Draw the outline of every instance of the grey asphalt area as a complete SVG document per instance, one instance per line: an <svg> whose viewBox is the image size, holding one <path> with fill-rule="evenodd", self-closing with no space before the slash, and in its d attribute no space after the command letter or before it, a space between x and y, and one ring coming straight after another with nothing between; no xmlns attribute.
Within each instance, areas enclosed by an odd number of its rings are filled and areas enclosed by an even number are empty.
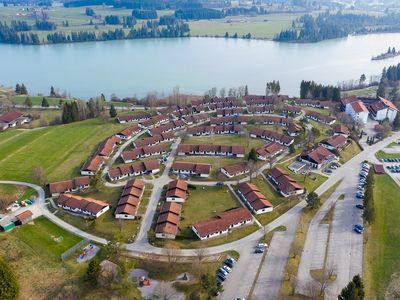
<svg viewBox="0 0 400 300"><path fill-rule="evenodd" d="M317 235L317 239L315 244L314 247L313 257L311 265L311 270L323 269L325 263L325 259L328 241L329 231L329 224L320 224L318 227Z"/></svg>
<svg viewBox="0 0 400 300"><path fill-rule="evenodd" d="M295 214L289 223L284 224L286 227L286 231L279 231L274 233L265 259L262 266L260 274L256 283L252 298L252 299L257 300L277 299L279 295L279 292L292 245L294 240L297 227L300 218L300 214Z"/></svg>
<svg viewBox="0 0 400 300"><path fill-rule="evenodd" d="M362 224L362 210L355 208L355 204L362 202L360 200L356 200L355 196L356 190L355 185L357 180L350 179L354 187L347 190L345 195L345 199L337 201L333 218L331 233L329 241L326 268L334 268L337 276L335 281L330 284L326 291L325 299L336 299L342 288L351 280L354 275L362 274L363 252L363 235L353 231L353 226L358 223Z"/></svg>

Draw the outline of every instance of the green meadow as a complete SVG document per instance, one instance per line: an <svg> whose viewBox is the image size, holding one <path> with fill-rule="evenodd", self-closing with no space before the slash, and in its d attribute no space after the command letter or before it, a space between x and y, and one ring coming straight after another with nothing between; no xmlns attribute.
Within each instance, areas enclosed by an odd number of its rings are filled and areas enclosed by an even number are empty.
<svg viewBox="0 0 400 300"><path fill-rule="evenodd" d="M33 130L12 130L0 133L0 179L5 180L32 181L31 174L32 168L38 166L43 167L50 182L70 178L79 174L79 169L83 164L95 150L98 144L105 138L115 133L126 126L114 123L103 123L97 119L83 121L65 125L52 126Z"/></svg>

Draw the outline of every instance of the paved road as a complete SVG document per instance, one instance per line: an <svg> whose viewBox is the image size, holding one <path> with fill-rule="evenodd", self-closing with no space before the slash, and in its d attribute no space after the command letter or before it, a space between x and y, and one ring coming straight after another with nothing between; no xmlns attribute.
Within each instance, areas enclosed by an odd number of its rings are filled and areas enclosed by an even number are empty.
<svg viewBox="0 0 400 300"><path fill-rule="evenodd" d="M285 270L295 236L296 230L301 216L300 212L292 215L291 220L283 224L286 228L286 231L275 232L272 239L258 279L251 299L258 300L278 299L280 287L285 274Z"/></svg>
<svg viewBox="0 0 400 300"><path fill-rule="evenodd" d="M363 251L362 242L362 235L355 234L352 230L352 226L356 223L363 223L359 213L354 208L355 203L354 199L357 183L357 174L360 172L361 162L365 160L376 161L374 154L387 145L400 138L400 133L395 133L394 135L369 147L346 163L332 174L316 191L320 195L332 186L339 180L343 179L343 181L332 195L322 206L311 221L303 250L298 272L298 285L296 289L298 293L308 295L306 285L313 280L310 274L313 258L313 252L316 246L319 224L328 211L337 201L340 195L346 195L344 200L340 203L335 211L332 226L332 232L329 239L328 252L327 267L334 267L337 271L337 278L329 288L326 295L329 300L337 297L337 291L340 291L350 280L353 275L358 274L362 274L362 255Z"/></svg>

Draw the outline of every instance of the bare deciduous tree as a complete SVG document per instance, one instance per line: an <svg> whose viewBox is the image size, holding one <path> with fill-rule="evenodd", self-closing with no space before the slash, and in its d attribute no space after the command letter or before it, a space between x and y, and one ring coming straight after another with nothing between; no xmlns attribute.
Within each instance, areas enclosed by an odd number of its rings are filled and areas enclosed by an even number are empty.
<svg viewBox="0 0 400 300"><path fill-rule="evenodd" d="M157 300L175 300L177 297L177 293L175 289L171 287L171 285L167 283L163 282L160 282L154 290L152 297L152 299Z"/></svg>
<svg viewBox="0 0 400 300"><path fill-rule="evenodd" d="M37 166L36 166L32 168L32 178L33 182L41 186L45 186L48 182L47 176L45 174L43 167Z"/></svg>
<svg viewBox="0 0 400 300"><path fill-rule="evenodd" d="M308 296L312 299L318 299L319 295L320 295L320 291L318 283L313 280L307 283L306 288Z"/></svg>

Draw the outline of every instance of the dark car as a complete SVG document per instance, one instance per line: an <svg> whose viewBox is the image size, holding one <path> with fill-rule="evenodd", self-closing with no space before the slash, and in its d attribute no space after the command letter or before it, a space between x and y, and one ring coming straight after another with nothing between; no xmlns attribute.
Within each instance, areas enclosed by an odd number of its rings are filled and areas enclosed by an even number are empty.
<svg viewBox="0 0 400 300"><path fill-rule="evenodd" d="M355 205L355 207L359 209L364 209L364 205L360 204Z"/></svg>

